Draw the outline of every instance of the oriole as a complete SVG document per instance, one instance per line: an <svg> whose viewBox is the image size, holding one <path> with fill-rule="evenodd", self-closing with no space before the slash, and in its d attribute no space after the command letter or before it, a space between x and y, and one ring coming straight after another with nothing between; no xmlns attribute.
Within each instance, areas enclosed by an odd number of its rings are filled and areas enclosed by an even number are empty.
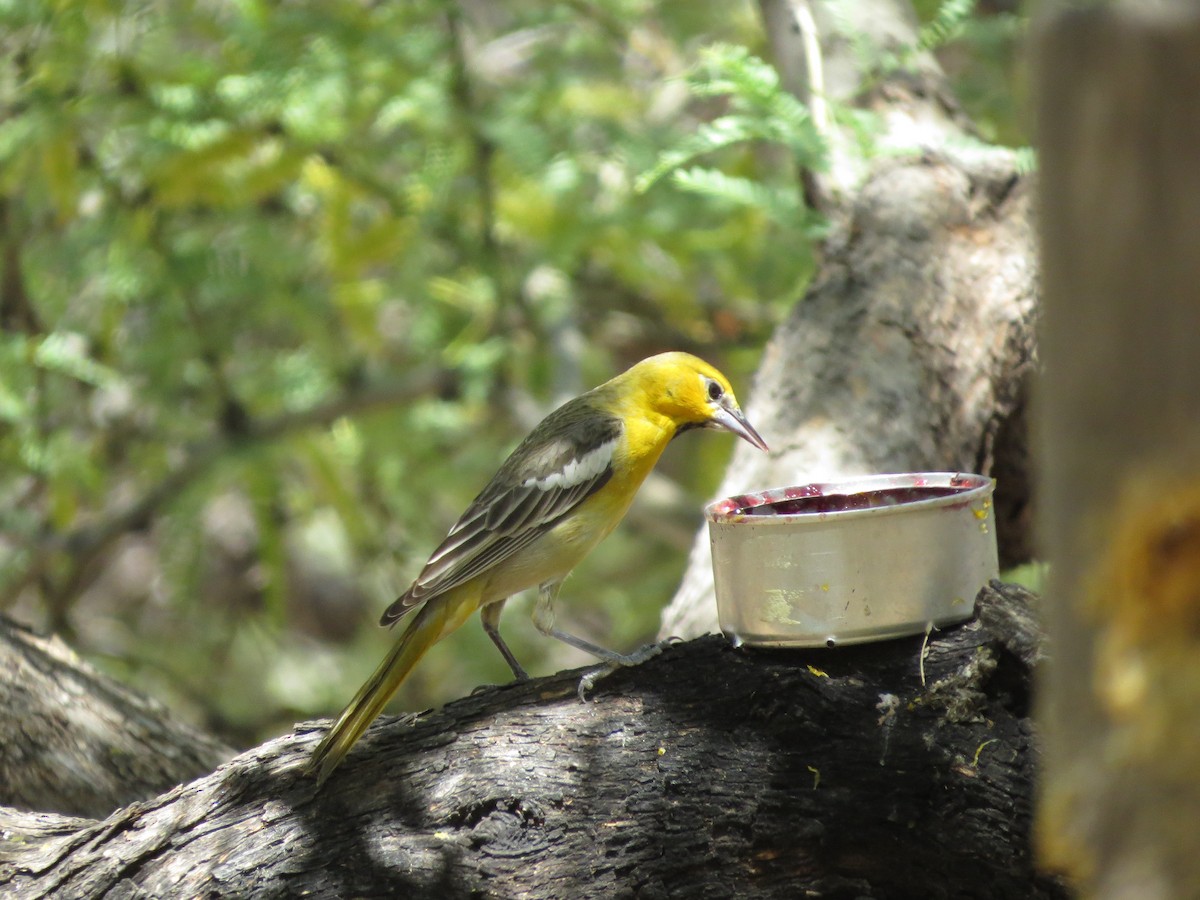
<svg viewBox="0 0 1200 900"><path fill-rule="evenodd" d="M393 649L343 711L314 752L306 770L324 782L379 713L423 654L480 609L483 627L519 680L528 677L497 629L505 599L529 587L540 587L532 619L539 630L615 665L633 665L659 652L654 645L628 655L618 654L555 628L553 604L563 580L591 549L615 528L668 443L680 432L696 427L724 428L765 451L768 446L742 414L728 380L718 370L692 355L673 351L645 359L609 381L573 399L547 416L516 448L438 546L410 588L384 611L380 625L389 626L415 612Z"/></svg>

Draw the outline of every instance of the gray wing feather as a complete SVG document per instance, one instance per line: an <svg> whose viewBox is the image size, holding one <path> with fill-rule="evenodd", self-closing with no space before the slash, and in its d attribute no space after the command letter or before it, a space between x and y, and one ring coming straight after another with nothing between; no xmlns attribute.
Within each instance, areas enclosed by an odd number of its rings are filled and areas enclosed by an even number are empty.
<svg viewBox="0 0 1200 900"><path fill-rule="evenodd" d="M527 547L610 479L612 442L620 435L621 422L614 418L597 419L591 410L585 428L572 419L574 401L557 410L514 452L454 526L430 558L410 588L385 611L380 624L390 625L423 601L457 587ZM599 447L607 447L608 459L595 458L594 472L571 482L553 477L565 471L570 461L578 461Z"/></svg>

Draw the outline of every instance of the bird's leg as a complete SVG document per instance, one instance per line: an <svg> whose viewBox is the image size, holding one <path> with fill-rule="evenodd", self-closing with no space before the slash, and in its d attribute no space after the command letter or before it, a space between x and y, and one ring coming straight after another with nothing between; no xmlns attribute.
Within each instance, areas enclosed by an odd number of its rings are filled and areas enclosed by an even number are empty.
<svg viewBox="0 0 1200 900"><path fill-rule="evenodd" d="M542 634L552 637L578 649L604 660L618 665L623 664L626 659L624 655L592 643L555 627L555 614L553 606L562 582L549 582L540 585L538 597L532 616L535 626Z"/></svg>
<svg viewBox="0 0 1200 900"><path fill-rule="evenodd" d="M500 651L513 673L516 680L525 681L529 679L529 675L519 662L500 634L498 626L500 616L506 600L502 599L486 605L482 608L480 615L482 625L486 633Z"/></svg>
<svg viewBox="0 0 1200 900"><path fill-rule="evenodd" d="M562 582L549 582L541 585L533 613L533 622L540 632L606 661L604 665L584 675L579 684L578 691L580 699L586 701L586 695L598 681L615 671L620 667L637 665L661 653L662 647L657 644L648 644L629 654L621 654L592 643L555 627L555 615L553 606Z"/></svg>

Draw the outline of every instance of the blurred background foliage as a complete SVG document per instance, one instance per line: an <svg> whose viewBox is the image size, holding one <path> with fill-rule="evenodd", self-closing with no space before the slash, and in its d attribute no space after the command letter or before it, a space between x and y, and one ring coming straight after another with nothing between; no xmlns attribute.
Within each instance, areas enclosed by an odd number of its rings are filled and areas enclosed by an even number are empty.
<svg viewBox="0 0 1200 900"><path fill-rule="evenodd" d="M68 636L83 654L237 744L341 707L394 637L373 625L519 437L556 404L659 349L689 349L724 367L745 398L760 349L809 279L821 221L804 208L797 170L821 164L822 148L802 106L778 88L754 4L716 0L574 0L558 4L459 0L268 2L249 0L0 0L0 609ZM561 614L580 634L625 649L652 635L733 439L692 434L672 447L628 522L566 583ZM1020 19L1011 9L926 1L917 7L986 140L1023 141L1013 86L1021 84ZM418 709L510 675L480 629L469 625L434 650L403 690L399 705ZM535 674L587 661L535 634L519 601L505 613L505 635Z"/></svg>

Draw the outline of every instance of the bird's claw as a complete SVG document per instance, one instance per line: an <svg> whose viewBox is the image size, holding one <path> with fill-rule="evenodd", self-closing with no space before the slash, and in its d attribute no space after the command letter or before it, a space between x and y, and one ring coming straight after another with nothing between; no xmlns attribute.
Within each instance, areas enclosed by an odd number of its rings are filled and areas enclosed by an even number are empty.
<svg viewBox="0 0 1200 900"><path fill-rule="evenodd" d="M523 669L520 673L514 673L514 677L511 682L501 683L486 683L478 685L470 692L470 696L476 696L490 690L523 683L532 679Z"/></svg>
<svg viewBox="0 0 1200 900"><path fill-rule="evenodd" d="M470 692L470 696L474 697L485 693L488 691L498 687L500 685L488 683L484 683L476 686Z"/></svg>
<svg viewBox="0 0 1200 900"><path fill-rule="evenodd" d="M679 639L668 638L665 642L648 644L627 655L618 655L604 664L586 673L581 677L577 689L577 693L581 702L587 702L587 694L592 691L599 681L621 668L639 665L661 654L665 645Z"/></svg>
<svg viewBox="0 0 1200 900"><path fill-rule="evenodd" d="M619 663L612 662L591 670L582 676L577 687L577 695L582 703L588 702L587 695L595 686L598 681L611 674L620 667Z"/></svg>

